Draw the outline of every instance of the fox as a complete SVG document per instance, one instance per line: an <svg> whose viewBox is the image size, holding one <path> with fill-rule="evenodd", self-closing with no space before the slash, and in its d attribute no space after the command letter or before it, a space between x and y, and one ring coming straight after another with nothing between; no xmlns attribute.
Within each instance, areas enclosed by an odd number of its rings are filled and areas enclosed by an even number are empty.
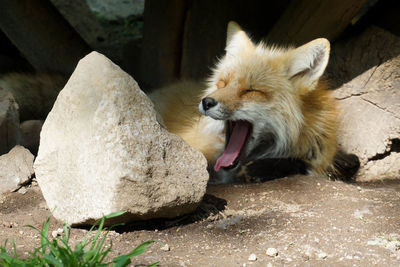
<svg viewBox="0 0 400 267"><path fill-rule="evenodd" d="M338 151L337 132L339 121L339 115L337 103L326 83L321 78L328 63L330 51L330 42L323 38L316 39L298 47L287 47L267 46L264 42L254 43L243 29L236 22L230 21L227 30L225 53L212 69L211 75L204 83L192 81L182 81L154 91L150 95L165 127L170 131L182 137L188 144L202 152L207 160L210 171L216 183L225 183L235 181L238 175L255 162L265 159L290 158L304 162L307 173L313 175L327 175L334 170L334 158Z"/></svg>

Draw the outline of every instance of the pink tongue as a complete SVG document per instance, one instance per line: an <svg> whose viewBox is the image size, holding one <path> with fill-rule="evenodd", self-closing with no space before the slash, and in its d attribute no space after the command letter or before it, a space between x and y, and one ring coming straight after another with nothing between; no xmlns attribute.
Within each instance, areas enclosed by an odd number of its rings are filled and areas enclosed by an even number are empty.
<svg viewBox="0 0 400 267"><path fill-rule="evenodd" d="M238 156L244 144L249 131L250 127L249 123L244 121L237 121L234 125L228 144L224 153L218 158L214 167L214 171L218 171L222 168L231 166L234 162Z"/></svg>

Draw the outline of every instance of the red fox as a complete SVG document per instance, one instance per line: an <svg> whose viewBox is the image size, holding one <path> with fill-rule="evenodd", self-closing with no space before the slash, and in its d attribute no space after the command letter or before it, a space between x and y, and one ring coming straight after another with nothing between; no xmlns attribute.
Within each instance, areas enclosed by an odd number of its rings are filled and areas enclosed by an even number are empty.
<svg viewBox="0 0 400 267"><path fill-rule="evenodd" d="M150 96L155 103L156 108L160 114L165 125L170 131L179 135L188 143L202 152L217 175L220 182L232 181L242 167L258 160L269 158L289 158L298 159L306 163L310 174L326 174L331 168L337 149L338 112L335 100L320 78L329 62L330 42L322 37L297 48L288 48L268 47L262 43L254 44L237 23L229 22L227 32L226 53L216 65L202 93L202 84L186 81L156 91Z"/></svg>

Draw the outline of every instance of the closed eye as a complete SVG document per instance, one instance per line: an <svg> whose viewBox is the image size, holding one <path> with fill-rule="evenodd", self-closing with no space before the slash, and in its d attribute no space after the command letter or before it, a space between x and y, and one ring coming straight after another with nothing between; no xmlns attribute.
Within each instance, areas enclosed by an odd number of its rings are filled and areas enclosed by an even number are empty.
<svg viewBox="0 0 400 267"><path fill-rule="evenodd" d="M239 96L243 96L250 93L254 93L249 96L252 96L253 94L256 95L261 96L267 98L268 98L268 94L265 92L254 88L250 86L250 88L246 89L245 89L241 91L240 92Z"/></svg>
<svg viewBox="0 0 400 267"><path fill-rule="evenodd" d="M250 86L250 88L248 89L243 90L242 93L243 94L251 92L260 92L260 91Z"/></svg>

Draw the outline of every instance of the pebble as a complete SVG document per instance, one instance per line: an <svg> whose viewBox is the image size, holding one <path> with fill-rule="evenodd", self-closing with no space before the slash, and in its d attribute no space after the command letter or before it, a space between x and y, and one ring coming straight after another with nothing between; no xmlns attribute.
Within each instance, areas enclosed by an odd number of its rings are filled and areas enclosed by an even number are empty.
<svg viewBox="0 0 400 267"><path fill-rule="evenodd" d="M166 244L161 247L160 248L161 250L166 251L170 251L170 248L168 244Z"/></svg>
<svg viewBox="0 0 400 267"><path fill-rule="evenodd" d="M273 257L278 255L278 252L276 248L269 248L266 250L266 254L269 256Z"/></svg>
<svg viewBox="0 0 400 267"><path fill-rule="evenodd" d="M359 186L357 186L357 190L360 191L363 189Z"/></svg>
<svg viewBox="0 0 400 267"><path fill-rule="evenodd" d="M249 261L256 261L257 259L257 257L253 252L248 258Z"/></svg>
<svg viewBox="0 0 400 267"><path fill-rule="evenodd" d="M21 187L17 192L23 195L27 193L27 189L25 187Z"/></svg>
<svg viewBox="0 0 400 267"><path fill-rule="evenodd" d="M323 259L327 258L328 255L324 252L320 252L320 254L319 252L317 256L319 259Z"/></svg>
<svg viewBox="0 0 400 267"><path fill-rule="evenodd" d="M55 238L58 236L61 236L64 230L62 228L58 228L57 230L52 231L52 237Z"/></svg>

